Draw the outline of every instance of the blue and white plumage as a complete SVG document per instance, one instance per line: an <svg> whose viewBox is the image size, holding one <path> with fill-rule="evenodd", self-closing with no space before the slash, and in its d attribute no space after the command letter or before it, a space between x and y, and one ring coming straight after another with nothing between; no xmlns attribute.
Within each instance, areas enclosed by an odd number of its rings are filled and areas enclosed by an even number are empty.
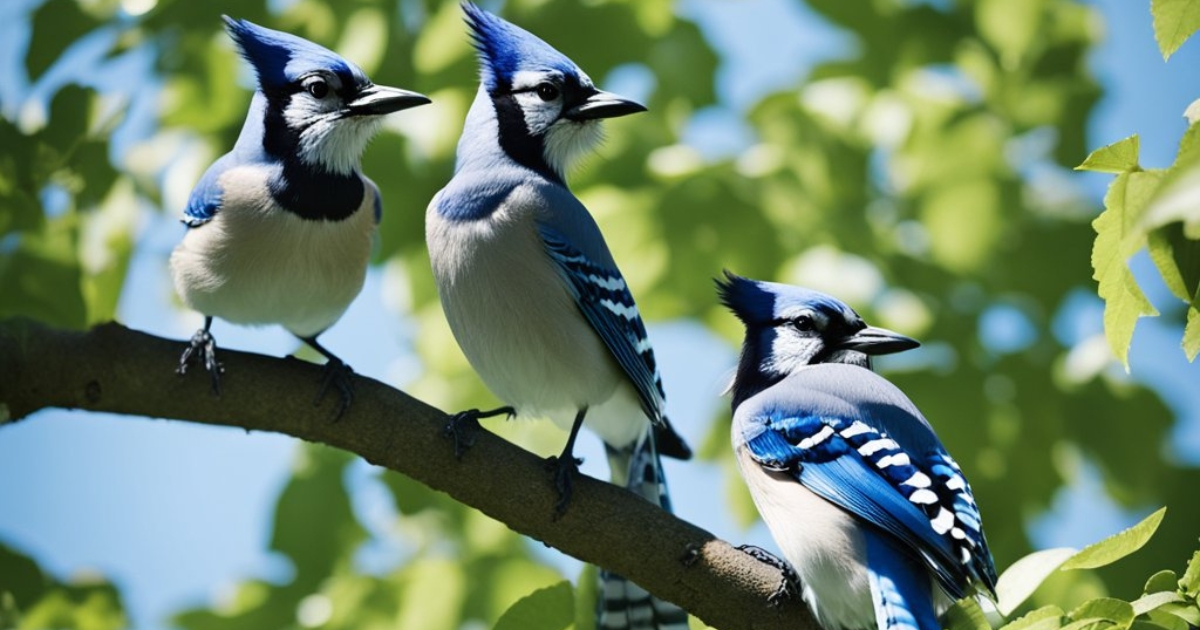
<svg viewBox="0 0 1200 630"><path fill-rule="evenodd" d="M949 602L979 589L991 594L997 577L975 501L963 474L913 403L895 386L869 369L869 356L914 348L917 342L889 331L867 326L852 309L829 295L786 285L754 281L728 274L720 289L723 300L746 325L746 337L733 390L733 442L739 466L759 510L782 551L799 576L805 599L822 625L831 630L938 630L937 616Z"/></svg>
<svg viewBox="0 0 1200 630"><path fill-rule="evenodd" d="M205 323L181 358L179 370L183 374L194 357L201 358L217 392L220 370L210 329L213 316L245 325L280 324L329 359L322 393L332 383L343 396L339 414L350 401L349 368L316 341L317 336L338 320L363 286L373 236L383 208L378 189L359 169L362 152L379 128L382 115L430 102L425 96L405 90L374 85L358 67L321 46L295 36L226 17L226 29L256 73L258 85L235 148L212 164L192 192L185 210L186 234L171 256L170 266L177 291L187 305L205 315Z"/></svg>
<svg viewBox="0 0 1200 630"><path fill-rule="evenodd" d="M550 419L571 433L554 469L560 513L567 508L576 461L572 450L579 428L585 424L606 442L614 479L634 484L643 479L629 464L651 440L650 459L658 477L662 476L658 453L685 458L691 453L666 422L661 381L637 306L592 216L567 187L564 179L573 161L600 141L600 120L645 110L637 103L600 90L574 62L536 36L466 2L462 6L479 54L481 82L458 145L454 178L432 199L426 214L426 236L438 292L451 329L468 360L492 392L510 406L497 410ZM493 414L474 410L459 414L457 423Z"/></svg>

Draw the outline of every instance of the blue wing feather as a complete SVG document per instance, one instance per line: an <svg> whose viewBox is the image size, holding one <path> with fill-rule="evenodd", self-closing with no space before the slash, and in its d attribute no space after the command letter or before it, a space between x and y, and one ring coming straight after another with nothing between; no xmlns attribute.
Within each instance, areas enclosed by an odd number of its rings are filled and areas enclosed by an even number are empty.
<svg viewBox="0 0 1200 630"><path fill-rule="evenodd" d="M634 385L647 416L656 424L662 422L664 394L654 355L647 338L646 330L634 301L619 271L599 265L590 260L554 229L544 225L538 227L549 255L556 264L582 313L596 331Z"/></svg>
<svg viewBox="0 0 1200 630"><path fill-rule="evenodd" d="M227 154L210 166L193 189L189 197L187 205L184 211L185 217L182 222L190 228L196 228L212 220L218 212L222 203L223 191L219 183L219 178L230 166L231 154Z"/></svg>
<svg viewBox="0 0 1200 630"><path fill-rule="evenodd" d="M755 459L768 468L790 471L798 481L817 494L903 542L908 549L923 558L949 595L962 598L971 577L994 589L995 573L979 523L979 516L967 484L951 458L939 448L927 454L905 452L885 434L857 420L801 414L772 414L753 420L762 429L745 441Z"/></svg>

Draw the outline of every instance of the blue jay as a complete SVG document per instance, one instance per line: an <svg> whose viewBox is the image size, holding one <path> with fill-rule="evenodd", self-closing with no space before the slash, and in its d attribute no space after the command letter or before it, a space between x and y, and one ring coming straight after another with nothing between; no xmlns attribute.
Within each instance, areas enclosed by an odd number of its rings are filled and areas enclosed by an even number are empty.
<svg viewBox="0 0 1200 630"><path fill-rule="evenodd" d="M722 300L746 326L746 336L732 390L734 416L732 439L739 467L762 517L785 556L800 577L803 597L822 626L830 630L940 630L937 616L951 602L979 587L994 598L996 572L982 529L979 511L963 474L916 407L899 389L870 370L870 356L912 349L918 342L893 332L869 326L848 306L829 295L788 285L755 281L727 273L725 281L718 284Z"/></svg>
<svg viewBox="0 0 1200 630"><path fill-rule="evenodd" d="M600 140L599 120L644 111L644 106L596 88L590 78L568 58L532 34L468 3L462 4L481 62L481 84L457 147L457 162L453 178L432 200L426 213L426 238L439 296L451 329L469 361L490 389L510 406L490 411L471 410L458 414L450 427L457 433L461 423L504 413L548 418L571 432L560 457L552 458L560 515L569 504L572 476L579 466L572 449L584 420L614 453L629 451L647 436L651 425L665 425L663 391L652 349L635 303L592 216L566 186L564 176L572 162ZM673 439L659 440L659 450L687 451L676 434Z"/></svg>
<svg viewBox="0 0 1200 630"><path fill-rule="evenodd" d="M191 193L185 212L187 231L169 260L175 286L186 305L204 314L204 326L192 338L179 363L178 372L183 375L191 362L198 359L209 373L214 393L219 393L220 366L210 328L214 317L246 325L280 324L327 359L317 403L332 384L340 394L338 417L352 401L351 369L319 343L316 337L336 322L363 287L373 237L382 209L378 187L359 171L362 151L380 127L382 115L430 102L425 96L401 89L374 85L361 69L327 49L298 37L225 16L226 29L256 73L258 85L246 120L234 148L211 165Z"/></svg>

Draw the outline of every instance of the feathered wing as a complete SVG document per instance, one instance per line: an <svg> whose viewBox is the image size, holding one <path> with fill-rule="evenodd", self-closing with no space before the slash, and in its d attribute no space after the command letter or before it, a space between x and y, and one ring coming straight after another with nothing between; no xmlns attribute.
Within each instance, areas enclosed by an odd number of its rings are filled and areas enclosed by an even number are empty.
<svg viewBox="0 0 1200 630"><path fill-rule="evenodd" d="M994 591L996 574L970 487L932 431L910 408L876 396L870 388L839 386L826 379L821 385L843 390L819 393L820 402L806 390L807 380L820 375L814 371L798 379L809 368L786 379L740 407L738 413L753 414L741 420L758 431L745 441L751 454L762 466L789 472L800 484L851 514L925 564L949 596L963 598L972 582L981 583L988 592ZM836 367L838 377L853 369L851 376L876 384L887 381L865 369L848 366L820 366L825 371Z"/></svg>
<svg viewBox="0 0 1200 630"><path fill-rule="evenodd" d="M184 211L185 217L182 222L190 228L196 228L214 219L222 204L223 191L218 181L221 175L229 168L230 156L226 155L212 164L207 170L190 194L187 205Z"/></svg>
<svg viewBox="0 0 1200 630"><path fill-rule="evenodd" d="M587 320L601 338L636 389L644 411L654 424L661 424L664 411L664 393L653 352L644 325L632 296L619 271L590 260L554 228L540 224L539 230L548 254L557 267L576 303Z"/></svg>

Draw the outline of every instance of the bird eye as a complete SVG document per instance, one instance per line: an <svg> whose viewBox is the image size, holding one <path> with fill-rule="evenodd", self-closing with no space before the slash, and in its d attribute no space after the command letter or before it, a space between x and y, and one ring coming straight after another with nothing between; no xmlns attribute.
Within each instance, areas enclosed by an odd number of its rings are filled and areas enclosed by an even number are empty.
<svg viewBox="0 0 1200 630"><path fill-rule="evenodd" d="M328 95L329 91L328 83L323 79L314 77L304 83L304 89L314 97L318 99L323 99Z"/></svg>
<svg viewBox="0 0 1200 630"><path fill-rule="evenodd" d="M801 315L790 321L791 326L798 331L803 332L810 332L814 331L816 327L813 318L808 315Z"/></svg>
<svg viewBox="0 0 1200 630"><path fill-rule="evenodd" d="M559 88L551 83L543 83L536 86L535 90L540 99L547 102L557 99L560 93Z"/></svg>

